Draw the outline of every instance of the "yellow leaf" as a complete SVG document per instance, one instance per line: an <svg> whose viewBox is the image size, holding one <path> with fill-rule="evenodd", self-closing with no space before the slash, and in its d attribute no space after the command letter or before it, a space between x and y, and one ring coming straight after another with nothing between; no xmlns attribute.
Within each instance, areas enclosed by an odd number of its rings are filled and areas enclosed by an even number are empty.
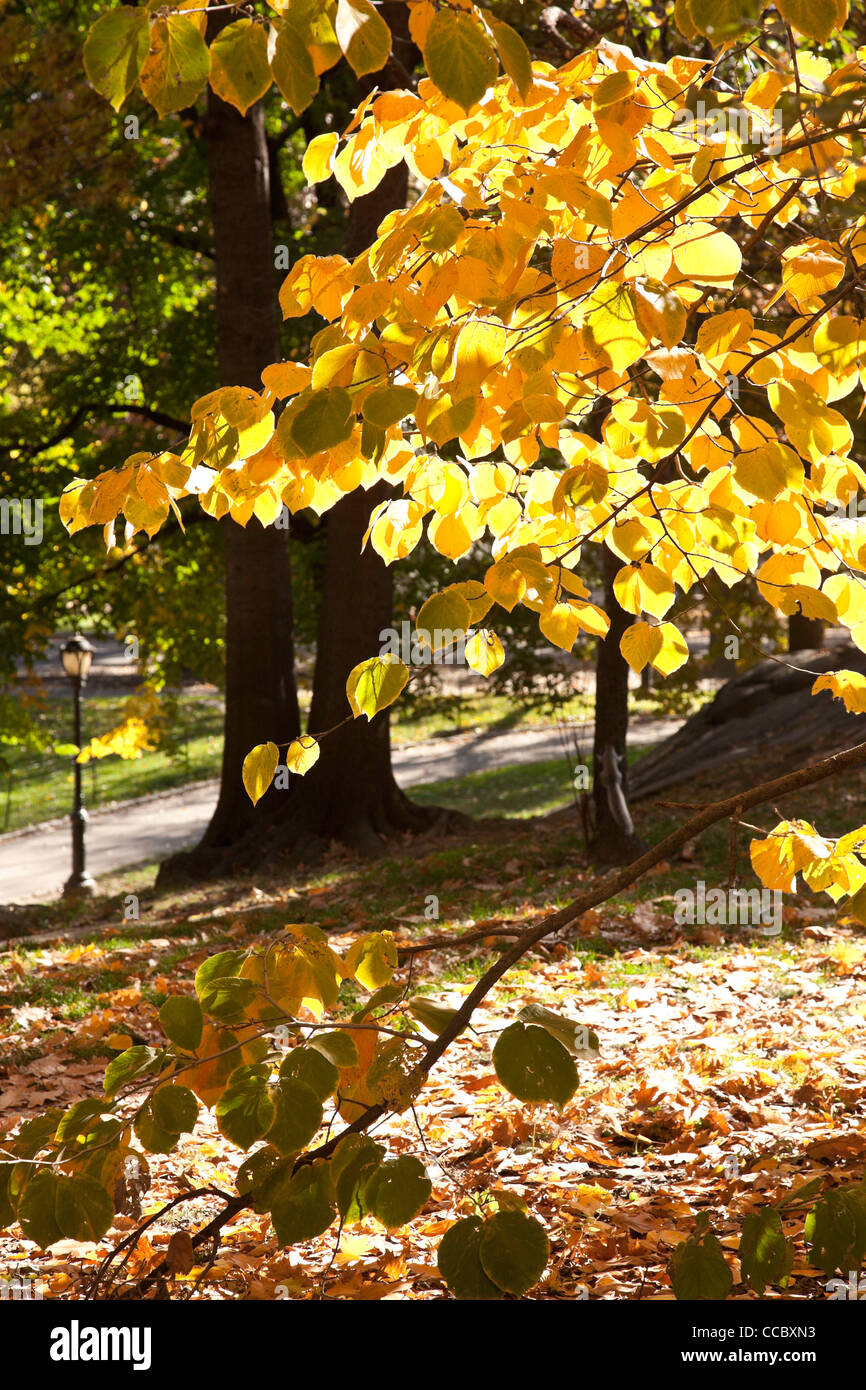
<svg viewBox="0 0 866 1390"><path fill-rule="evenodd" d="M289 769L299 775L303 775L313 767L320 757L320 745L312 735L303 735L289 745L286 756L286 764Z"/></svg>
<svg viewBox="0 0 866 1390"><path fill-rule="evenodd" d="M848 670L823 673L815 682L811 693L816 694L823 690L829 690L835 698L842 699L849 713L856 714L866 713L866 675Z"/></svg>
<svg viewBox="0 0 866 1390"><path fill-rule="evenodd" d="M628 628L621 637L620 650L631 668L638 673L649 663L663 675L667 676L680 667L688 660L688 646L677 628L672 623L665 623L654 627L641 621Z"/></svg>
<svg viewBox="0 0 866 1390"><path fill-rule="evenodd" d="M284 318L299 317L314 309L327 319L336 318L340 313L344 302L353 288L347 260L340 255L321 257L306 255L297 262L280 288L279 300Z"/></svg>
<svg viewBox="0 0 866 1390"><path fill-rule="evenodd" d="M459 514L439 515L430 521L428 528L429 539L439 553L454 560L459 559L469 550L475 537L467 527L465 517Z"/></svg>
<svg viewBox="0 0 866 1390"><path fill-rule="evenodd" d="M352 976L368 990L373 991L389 983L397 966L398 959L396 946L391 932L386 931L367 934L354 943L345 957L345 966L347 975Z"/></svg>
<svg viewBox="0 0 866 1390"><path fill-rule="evenodd" d="M306 37L300 26L293 23L290 15L284 19L278 19L270 28L267 50L271 75L286 103L296 115L301 114L312 102L319 90L319 76ZM331 138L323 135L322 139Z"/></svg>
<svg viewBox="0 0 866 1390"><path fill-rule="evenodd" d="M539 626L542 633L551 642L565 651L570 652L576 640L580 627L577 611L569 602L555 602L544 608L539 617Z"/></svg>
<svg viewBox="0 0 866 1390"><path fill-rule="evenodd" d="M504 649L498 636L489 629L480 629L467 640L465 647L465 654L468 666L486 678L504 663Z"/></svg>
<svg viewBox="0 0 866 1390"><path fill-rule="evenodd" d="M829 242L818 239L810 239L785 250L781 257L783 285L789 299L795 307L805 312L819 308L821 298L837 286L845 273L845 262Z"/></svg>
<svg viewBox="0 0 866 1390"><path fill-rule="evenodd" d="M356 718L365 715L369 720L396 700L410 678L407 667L393 655L389 654L383 657L375 657L358 664L350 673L346 687L349 703Z"/></svg>
<svg viewBox="0 0 866 1390"><path fill-rule="evenodd" d="M740 249L734 239L707 222L696 221L677 228L671 239L675 265L681 277L698 284L716 286L730 285L740 271L742 260Z"/></svg>
<svg viewBox="0 0 866 1390"><path fill-rule="evenodd" d="M281 399L297 394L310 384L311 368L304 364L292 362L282 362L266 367L262 373L262 381L267 390L272 392Z"/></svg>
<svg viewBox="0 0 866 1390"><path fill-rule="evenodd" d="M468 604L470 612L470 623L474 624L482 621L492 606L493 601L482 582L475 580L468 580L449 587L461 594Z"/></svg>
<svg viewBox="0 0 866 1390"><path fill-rule="evenodd" d="M504 359L506 347L506 332L501 325L485 323L477 320L472 320L461 328L457 340L453 362L453 375L459 383L477 390L482 382Z"/></svg>
<svg viewBox="0 0 866 1390"><path fill-rule="evenodd" d="M303 157L302 168L308 184L314 184L325 180L331 176L331 158L338 143L338 135L334 132L327 132L316 136L309 142Z"/></svg>
<svg viewBox="0 0 866 1390"><path fill-rule="evenodd" d="M736 454L733 463L733 474L737 483L744 491L768 501L773 501L786 489L800 489L804 480L804 469L802 461L791 448L773 439L759 448Z"/></svg>
<svg viewBox="0 0 866 1390"><path fill-rule="evenodd" d="M745 346L749 341L754 325L753 315L747 310L739 309L711 316L702 322L698 331L696 344L698 352L707 358L713 365L724 366L729 353L735 348Z"/></svg>
<svg viewBox="0 0 866 1390"><path fill-rule="evenodd" d="M278 747L273 743L269 742L252 749L245 757L242 772L244 786L254 805L260 800L271 784L279 759Z"/></svg>
<svg viewBox="0 0 866 1390"><path fill-rule="evenodd" d="M593 347L608 358L614 371L621 373L641 357L648 345L648 340L638 324L633 295L628 286L607 282L597 287L586 301L584 322Z"/></svg>
<svg viewBox="0 0 866 1390"><path fill-rule="evenodd" d="M485 587L495 602L510 612L522 598L527 588L527 581L521 570L513 561L506 558L498 561L486 571L484 582Z"/></svg>
<svg viewBox="0 0 866 1390"><path fill-rule="evenodd" d="M785 822L779 823L766 839L752 841L750 845L750 855L753 867L764 886L771 889L789 892L795 889L795 874L816 862L832 857L832 846L816 834L812 826L803 821Z"/></svg>
<svg viewBox="0 0 866 1390"><path fill-rule="evenodd" d="M796 30L806 37L822 43L827 41L834 30L842 28L848 16L849 8L849 0L777 0L777 7L785 20Z"/></svg>
<svg viewBox="0 0 866 1390"><path fill-rule="evenodd" d="M673 290L657 282L640 279L634 282L633 291L638 324L649 337L658 337L667 349L679 343L685 330L687 313L685 306Z"/></svg>
<svg viewBox="0 0 866 1390"><path fill-rule="evenodd" d="M661 569L651 564L644 564L639 567L626 566L619 570L614 581L614 593L621 607L637 616L644 611L659 619L667 612L674 600L675 594L673 582Z"/></svg>

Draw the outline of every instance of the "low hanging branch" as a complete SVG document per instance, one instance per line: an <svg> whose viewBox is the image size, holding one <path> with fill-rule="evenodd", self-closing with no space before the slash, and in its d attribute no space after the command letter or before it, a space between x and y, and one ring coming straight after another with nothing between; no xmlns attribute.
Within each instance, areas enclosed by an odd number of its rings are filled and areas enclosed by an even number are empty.
<svg viewBox="0 0 866 1390"><path fill-rule="evenodd" d="M729 818L738 823L743 812L838 775L866 766L866 742L785 775L759 784L737 794L706 805L633 862L604 876L598 884L523 932L512 945L483 974L442 1032L428 1045L424 1056L407 1080L412 1094L417 1094L428 1074L453 1042L471 1022L473 1014L497 982L542 939L575 923L585 912L609 901L706 829ZM295 1171L318 1160L328 1159L349 1134L362 1134L391 1111L387 1104L368 1106L362 1115L318 1148L300 1155L295 1164ZM191 1239L196 1250L213 1240L238 1213L252 1204L249 1194L238 1194L227 1201L223 1209ZM139 1283L142 1296L171 1272L164 1261Z"/></svg>

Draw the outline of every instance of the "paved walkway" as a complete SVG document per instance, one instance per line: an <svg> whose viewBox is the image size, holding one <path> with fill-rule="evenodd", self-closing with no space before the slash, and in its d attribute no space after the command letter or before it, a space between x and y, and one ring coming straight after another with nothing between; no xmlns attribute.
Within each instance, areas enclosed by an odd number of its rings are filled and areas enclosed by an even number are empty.
<svg viewBox="0 0 866 1390"><path fill-rule="evenodd" d="M215 779L92 812L87 829L87 868L95 877L136 864L161 859L198 841L208 822L216 801L219 784ZM565 756L561 729L548 726L504 732L469 732L394 749L393 760L396 780L404 788L495 768L549 760ZM46 901L57 898L70 871L71 850L69 821L63 819L0 837L0 904ZM675 731L681 720L657 720L634 724L629 736L633 747L655 743ZM585 749L591 744L591 727L585 726L577 731Z"/></svg>

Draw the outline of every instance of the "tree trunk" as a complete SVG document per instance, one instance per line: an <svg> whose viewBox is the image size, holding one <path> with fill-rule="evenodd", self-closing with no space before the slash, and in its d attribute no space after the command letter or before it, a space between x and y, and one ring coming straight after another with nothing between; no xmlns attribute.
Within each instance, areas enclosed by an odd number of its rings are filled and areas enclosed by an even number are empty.
<svg viewBox="0 0 866 1390"><path fill-rule="evenodd" d="M633 827L627 801L628 783L626 753L628 718L628 684L629 668L620 650L620 640L624 631L635 620L620 607L612 585L623 562L605 545L603 552L605 607L610 620L610 628L605 638L598 643L593 758L593 790L594 834L590 849L595 860L605 864L628 862L644 849Z"/></svg>
<svg viewBox="0 0 866 1390"><path fill-rule="evenodd" d="M264 850L269 858L282 851L304 852L311 841L337 841L365 851L378 851L387 837L403 831L422 831L440 818L441 812L413 805L396 785L391 764L389 714L386 710L372 721L354 719L323 739L318 764L297 786ZM323 584L309 731L314 736L341 724L350 713L345 684L352 667L380 652L383 633L393 622L393 572L370 547L361 552L372 508L392 491L385 483L348 494L327 514ZM390 169L376 189L352 203L348 217L344 255L351 259L371 245L386 214L406 205L408 178L405 163ZM392 30L395 58L382 70L359 83L359 101L375 85L382 89L406 84L415 61L415 51L408 37L406 4L384 4L380 9Z"/></svg>
<svg viewBox="0 0 866 1390"><path fill-rule="evenodd" d="M286 792L272 788L254 808L243 786L241 773L244 756L258 743L296 738L300 725L294 670L291 586L287 532L252 520L244 527L224 518L226 593L226 675L223 761L218 805L197 852L174 856L163 865L162 880L177 872L205 872L214 864L215 855L248 834L257 834ZM280 357L270 210L269 165L263 110L259 102L245 117L207 89L207 146L215 257L217 349L221 384L261 388L261 370ZM214 32L235 15L228 10L209 17Z"/></svg>
<svg viewBox="0 0 866 1390"><path fill-rule="evenodd" d="M791 615L788 620L788 651L792 653L798 651L815 649L819 650L823 648L825 624L821 619L812 619L805 617L802 613L798 612Z"/></svg>

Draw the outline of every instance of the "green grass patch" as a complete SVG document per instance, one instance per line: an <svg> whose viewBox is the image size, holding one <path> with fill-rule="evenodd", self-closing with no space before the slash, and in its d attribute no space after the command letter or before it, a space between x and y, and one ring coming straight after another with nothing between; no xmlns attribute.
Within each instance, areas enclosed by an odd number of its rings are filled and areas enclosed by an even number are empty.
<svg viewBox="0 0 866 1390"><path fill-rule="evenodd" d="M170 744L127 761L114 756L88 762L83 768L83 797L90 811L113 801L136 798L219 775L222 753L223 712L221 699L181 694L177 700L177 715L172 724ZM69 815L73 793L73 772L71 758L19 747L7 747L3 753L5 767L0 763L0 833ZM126 696L114 697L95 695L83 700L83 739L106 733L123 721ZM45 700L34 717L42 733L57 743L71 741L71 699L54 697Z"/></svg>

